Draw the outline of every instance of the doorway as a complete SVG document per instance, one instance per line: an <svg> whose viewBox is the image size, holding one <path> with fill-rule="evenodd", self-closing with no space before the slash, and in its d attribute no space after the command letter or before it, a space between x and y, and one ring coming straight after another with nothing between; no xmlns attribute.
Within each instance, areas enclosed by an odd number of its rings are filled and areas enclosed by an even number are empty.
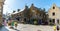
<svg viewBox="0 0 60 31"><path fill-rule="evenodd" d="M59 18L57 21L58 25L59 23Z"/></svg>
<svg viewBox="0 0 60 31"><path fill-rule="evenodd" d="M55 19L52 19L52 21L55 25Z"/></svg>
<svg viewBox="0 0 60 31"><path fill-rule="evenodd" d="M55 19L52 19L52 23L55 24Z"/></svg>

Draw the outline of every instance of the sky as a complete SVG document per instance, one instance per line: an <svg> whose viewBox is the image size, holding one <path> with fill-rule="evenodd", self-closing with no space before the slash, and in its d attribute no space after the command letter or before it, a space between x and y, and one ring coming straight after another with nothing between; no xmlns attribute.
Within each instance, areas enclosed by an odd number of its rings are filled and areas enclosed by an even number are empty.
<svg viewBox="0 0 60 31"><path fill-rule="evenodd" d="M5 3L3 7L3 14L10 13L14 12L13 11L13 10L17 11L17 9L21 9L22 10L25 6L26 4L29 8L33 2L34 6L38 7L39 8L45 8L47 12L48 10L52 5L54 2L59 8L60 6L60 0L5 0L5 2L3 3Z"/></svg>

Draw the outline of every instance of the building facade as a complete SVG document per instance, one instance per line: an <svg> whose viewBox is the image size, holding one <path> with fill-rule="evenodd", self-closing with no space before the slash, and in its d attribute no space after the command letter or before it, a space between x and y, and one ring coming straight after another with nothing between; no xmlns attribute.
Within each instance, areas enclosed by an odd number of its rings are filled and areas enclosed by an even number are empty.
<svg viewBox="0 0 60 31"><path fill-rule="evenodd" d="M4 1L6 0L0 0L0 25L3 21L2 20L3 13L3 9Z"/></svg>
<svg viewBox="0 0 60 31"><path fill-rule="evenodd" d="M45 12L45 9L38 8L34 6L34 4L31 4L31 7L29 8L26 4L25 7L23 11L14 14L12 14L12 17L14 18L16 17L19 16L19 19L20 21L23 21L27 23L31 22L32 23L32 22L35 22L33 20L36 19L39 24L41 22L42 23L42 22L46 22L47 21L47 15L45 14L46 12ZM43 21L41 22L41 21ZM39 21L40 21L40 22Z"/></svg>
<svg viewBox="0 0 60 31"><path fill-rule="evenodd" d="M49 19L49 23L50 22L54 24L60 24L60 8L55 4L51 5L53 6L48 10Z"/></svg>

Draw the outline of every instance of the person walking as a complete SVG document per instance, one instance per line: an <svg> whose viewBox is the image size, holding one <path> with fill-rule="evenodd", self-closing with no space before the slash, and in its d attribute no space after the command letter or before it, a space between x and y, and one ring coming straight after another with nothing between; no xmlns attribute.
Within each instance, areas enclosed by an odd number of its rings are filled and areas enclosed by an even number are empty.
<svg viewBox="0 0 60 31"><path fill-rule="evenodd" d="M14 22L15 29L17 29L17 25L18 25L17 21Z"/></svg>
<svg viewBox="0 0 60 31"><path fill-rule="evenodd" d="M14 21L11 22L11 27L14 28Z"/></svg>
<svg viewBox="0 0 60 31"><path fill-rule="evenodd" d="M6 20L4 20L4 26L7 26Z"/></svg>
<svg viewBox="0 0 60 31"><path fill-rule="evenodd" d="M53 26L54 31L56 31L56 25Z"/></svg>
<svg viewBox="0 0 60 31"><path fill-rule="evenodd" d="M57 31L59 31L59 26L57 24Z"/></svg>

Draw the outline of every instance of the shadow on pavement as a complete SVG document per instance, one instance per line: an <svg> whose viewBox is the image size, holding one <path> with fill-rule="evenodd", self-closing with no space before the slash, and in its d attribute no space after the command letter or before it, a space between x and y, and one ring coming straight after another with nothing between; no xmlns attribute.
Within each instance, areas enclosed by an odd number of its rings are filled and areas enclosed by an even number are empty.
<svg viewBox="0 0 60 31"><path fill-rule="evenodd" d="M17 30L15 31L19 31L21 30Z"/></svg>
<svg viewBox="0 0 60 31"><path fill-rule="evenodd" d="M0 27L0 31L10 31L8 29L3 26L4 27Z"/></svg>
<svg viewBox="0 0 60 31"><path fill-rule="evenodd" d="M21 30L15 29L13 30L19 31Z"/></svg>

